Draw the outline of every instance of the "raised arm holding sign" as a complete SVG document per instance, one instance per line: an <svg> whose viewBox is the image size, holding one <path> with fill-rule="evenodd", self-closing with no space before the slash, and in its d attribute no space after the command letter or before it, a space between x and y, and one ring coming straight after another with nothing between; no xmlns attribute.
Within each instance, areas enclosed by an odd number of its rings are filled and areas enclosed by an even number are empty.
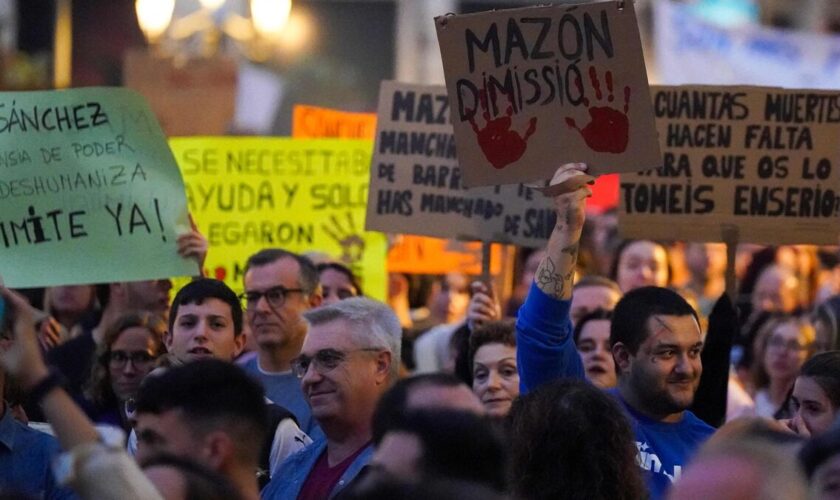
<svg viewBox="0 0 840 500"><path fill-rule="evenodd" d="M702 371L701 353L703 342L696 313L684 299L669 289L657 287L643 287L626 293L615 307L610 328L610 343L618 374L618 387L608 391L622 407L634 431L638 455L636 461L645 477L651 498L663 498L669 485L678 475L699 445L715 431L688 410L693 402ZM547 254L536 272L533 285L517 317L517 365L520 376L521 393L525 394L550 381L560 378L585 378L583 364L575 346L570 318L571 286L584 214L584 201L589 189L584 185L576 191L554 196L557 224L547 246ZM574 164L561 166L553 179L553 184L581 175L583 167Z"/></svg>

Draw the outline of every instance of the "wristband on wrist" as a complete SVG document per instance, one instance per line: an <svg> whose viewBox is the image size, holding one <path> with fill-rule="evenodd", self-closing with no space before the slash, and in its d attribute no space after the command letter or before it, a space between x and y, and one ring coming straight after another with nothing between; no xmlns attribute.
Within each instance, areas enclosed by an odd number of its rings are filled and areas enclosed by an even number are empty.
<svg viewBox="0 0 840 500"><path fill-rule="evenodd" d="M49 374L33 386L28 392L29 401L40 405L42 399L55 388L63 388L66 384L66 379L59 371L54 368L50 368Z"/></svg>

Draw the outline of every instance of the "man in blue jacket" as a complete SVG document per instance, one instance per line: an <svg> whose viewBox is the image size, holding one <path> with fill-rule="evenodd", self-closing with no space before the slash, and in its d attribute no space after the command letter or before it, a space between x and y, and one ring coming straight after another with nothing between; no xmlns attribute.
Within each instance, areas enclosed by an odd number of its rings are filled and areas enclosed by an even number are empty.
<svg viewBox="0 0 840 500"><path fill-rule="evenodd" d="M645 287L627 293L616 306L611 327L610 341L619 376L618 387L610 391L621 403L634 429L638 451L637 461L642 469L653 499L664 497L667 488L679 475L694 451L714 430L687 410L693 401L702 370L700 357L702 338L696 313L681 296L665 288ZM578 181L587 169L583 164L568 164L559 168L550 185L584 184L571 192L553 195L557 221L547 246L547 252L539 266L526 301L520 310L517 325L518 361L522 394L557 377L585 377L583 367L574 345L569 314L577 253L585 216L584 211L585 200L591 193L587 185ZM550 196L551 187L545 190Z"/></svg>
<svg viewBox="0 0 840 500"><path fill-rule="evenodd" d="M322 500L334 497L354 480L369 461L373 453L371 421L375 407L382 394L397 380L400 363L401 326L396 316L388 306L370 299L357 297L313 309L303 314L309 326L299 355L292 363L292 371L299 377L304 395L324 435L305 448L285 460L261 494L264 500Z"/></svg>

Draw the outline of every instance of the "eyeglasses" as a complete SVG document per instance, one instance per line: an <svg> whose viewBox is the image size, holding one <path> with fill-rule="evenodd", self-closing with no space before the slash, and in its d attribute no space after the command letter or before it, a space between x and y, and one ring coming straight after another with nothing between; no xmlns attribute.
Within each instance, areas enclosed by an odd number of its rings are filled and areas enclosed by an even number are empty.
<svg viewBox="0 0 840 500"><path fill-rule="evenodd" d="M261 297L265 297L269 305L274 308L280 308L285 302L288 294L293 293L305 293L304 289L300 288L289 289L282 286L275 286L263 292L255 291L247 291L239 296L240 299L246 309L255 308Z"/></svg>
<svg viewBox="0 0 840 500"><path fill-rule="evenodd" d="M804 345L800 343L796 340L787 341L780 337L770 337L767 344L767 348L782 349L794 352L799 352L810 348L811 344Z"/></svg>
<svg viewBox="0 0 840 500"><path fill-rule="evenodd" d="M156 356L154 356L145 351L127 351L118 350L109 352L107 359L111 366L121 367L126 365L129 360L135 366L147 365L156 359Z"/></svg>
<svg viewBox="0 0 840 500"><path fill-rule="evenodd" d="M346 351L341 351L333 349L324 349L317 351L313 357L301 355L294 359L291 363L292 371L297 378L303 378L311 364L319 373L324 374L334 369L346 359L348 354L355 352L374 352L383 351L383 348L362 348Z"/></svg>

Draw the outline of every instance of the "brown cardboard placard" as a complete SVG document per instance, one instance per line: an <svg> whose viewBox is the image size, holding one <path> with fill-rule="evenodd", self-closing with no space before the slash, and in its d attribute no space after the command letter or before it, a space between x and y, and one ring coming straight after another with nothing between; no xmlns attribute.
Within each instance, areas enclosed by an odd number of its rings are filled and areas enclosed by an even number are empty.
<svg viewBox="0 0 840 500"><path fill-rule="evenodd" d="M369 188L366 229L447 238L512 244L542 248L555 225L555 214L549 199L522 184L467 189L463 185L449 113L449 105L445 87L416 85L385 81L380 86L376 136Z"/></svg>
<svg viewBox="0 0 840 500"><path fill-rule="evenodd" d="M222 55L209 59L191 60L181 67L174 66L172 60L156 57L144 49L127 51L124 60L123 74L124 86L134 89L147 99L167 136L224 135L228 130L234 116L237 85L237 65L234 59Z"/></svg>
<svg viewBox="0 0 840 500"><path fill-rule="evenodd" d="M723 241L722 227L737 227L739 242L766 244L837 244L840 225L840 92L757 87L663 86L651 88L663 152L663 166L657 170L620 175L619 230L625 237L695 241Z"/></svg>
<svg viewBox="0 0 840 500"><path fill-rule="evenodd" d="M520 8L465 15L449 15L435 18L460 159L464 169L464 181L469 187L535 181L550 178L561 163L586 162L593 174L635 171L658 167L661 163L638 27L632 1Z"/></svg>

